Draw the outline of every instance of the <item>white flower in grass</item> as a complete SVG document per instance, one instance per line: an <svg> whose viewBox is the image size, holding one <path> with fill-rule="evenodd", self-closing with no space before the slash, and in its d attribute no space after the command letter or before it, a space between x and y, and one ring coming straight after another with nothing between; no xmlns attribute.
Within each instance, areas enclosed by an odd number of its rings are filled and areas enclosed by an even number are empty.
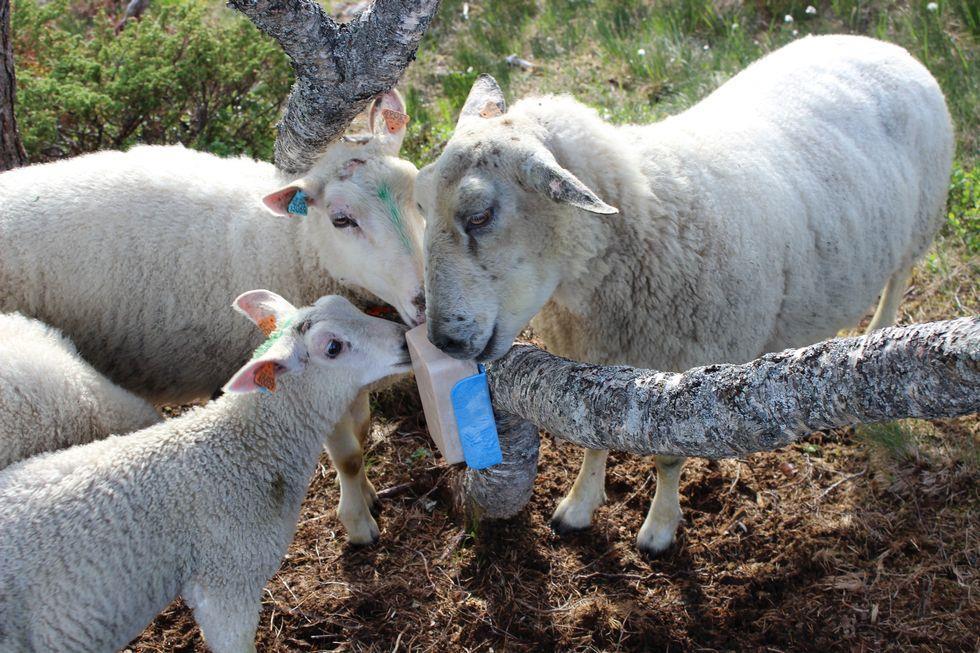
<svg viewBox="0 0 980 653"><path fill-rule="evenodd" d="M704 52L705 51L708 51L710 48L711 47L707 44L706 43L703 47Z"/></svg>
<svg viewBox="0 0 980 653"><path fill-rule="evenodd" d="M737 22L733 22L731 28L733 31L738 29L739 27L739 23Z"/></svg>
<svg viewBox="0 0 980 653"><path fill-rule="evenodd" d="M817 12L816 8L812 5L808 5L805 10L805 14L812 16L817 14Z"/></svg>
<svg viewBox="0 0 980 653"><path fill-rule="evenodd" d="M642 56L640 57L645 56L646 52L644 48L639 48L637 51L637 55Z"/></svg>
<svg viewBox="0 0 980 653"><path fill-rule="evenodd" d="M931 12L935 12L938 11L938 3L936 2L930 2L926 5L926 9Z"/></svg>
<svg viewBox="0 0 980 653"><path fill-rule="evenodd" d="M794 19L792 15L788 14L784 16L784 23L790 24L789 23L794 23Z"/></svg>
<svg viewBox="0 0 980 653"><path fill-rule="evenodd" d="M798 36L799 33L798 30L794 29L791 33L793 37Z"/></svg>

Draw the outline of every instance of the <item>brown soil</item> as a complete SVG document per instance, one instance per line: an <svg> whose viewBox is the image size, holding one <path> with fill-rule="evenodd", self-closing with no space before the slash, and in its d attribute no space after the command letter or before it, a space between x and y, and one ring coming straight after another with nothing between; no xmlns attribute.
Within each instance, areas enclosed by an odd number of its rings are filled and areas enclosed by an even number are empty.
<svg viewBox="0 0 980 653"><path fill-rule="evenodd" d="M681 482L685 521L675 548L660 560L645 560L632 545L656 485L650 460L624 455L611 455L607 484L608 499L588 532L556 537L547 526L552 509L572 483L581 451L547 437L543 440L541 471L532 503L517 519L467 532L450 516L450 471L433 459L414 392L406 387L385 394L375 412L379 418L368 454L369 474L379 490L389 489L380 520L382 541L366 550L349 547L334 513L338 497L335 475L326 456L313 480L294 542L279 574L266 587L258 635L259 651L391 650L820 650L893 650L976 651L980 645L980 531L977 520L980 492L975 454L980 434L976 420L942 422L902 459L859 439L852 430L819 433L787 450L718 462L691 460ZM130 648L136 652L206 650L189 612L179 601L165 611Z"/></svg>

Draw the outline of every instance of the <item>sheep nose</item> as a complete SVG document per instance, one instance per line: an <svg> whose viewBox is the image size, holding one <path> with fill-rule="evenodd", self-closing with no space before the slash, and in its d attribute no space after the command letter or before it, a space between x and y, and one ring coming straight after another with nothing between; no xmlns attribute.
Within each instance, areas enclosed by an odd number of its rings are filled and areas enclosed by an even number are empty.
<svg viewBox="0 0 980 653"><path fill-rule="evenodd" d="M466 342L442 334L438 334L433 338L432 343L439 349L451 356L455 355L462 354L468 351L468 347Z"/></svg>

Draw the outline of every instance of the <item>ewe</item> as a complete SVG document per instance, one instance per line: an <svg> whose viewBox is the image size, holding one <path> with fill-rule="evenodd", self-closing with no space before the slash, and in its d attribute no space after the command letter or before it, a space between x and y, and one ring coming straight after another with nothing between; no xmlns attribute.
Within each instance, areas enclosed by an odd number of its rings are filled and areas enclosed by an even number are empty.
<svg viewBox="0 0 980 653"><path fill-rule="evenodd" d="M143 428L161 420L150 404L113 384L81 359L72 343L56 329L14 313L0 315L0 458L0 469L14 462L44 451L51 451L100 439L112 433L122 434Z"/></svg>
<svg viewBox="0 0 980 653"><path fill-rule="evenodd" d="M901 48L863 37L829 36L800 39L753 64L688 111L653 125L614 127L569 97L530 97L507 111L499 87L486 76L475 83L451 140L438 160L418 173L415 195L427 217L425 244L429 336L436 345L456 357L489 360L502 356L527 321L551 351L576 360L674 370L714 363L747 361L769 351L805 345L858 322L884 286L871 329L893 323L913 262L924 253L941 223L954 144L943 94L929 72ZM641 549L655 555L670 546L681 517L678 494L681 459L657 458L657 493L637 541ZM604 497L605 451L588 451L575 485L553 515L557 530L586 528Z"/></svg>
<svg viewBox="0 0 980 653"><path fill-rule="evenodd" d="M245 158L227 159L178 147L137 147L127 152L103 152L54 163L19 169L0 174L0 312L16 310L59 328L74 341L83 357L115 382L155 403L182 403L211 395L247 358L259 341L255 331L225 310L225 300L254 287L274 287L304 303L349 287L362 287L395 306L410 325L422 319L421 221L411 197L416 168L397 156L408 122L400 97L392 91L373 104L370 121L375 135L369 139L346 139L332 145L305 178L284 182L272 165ZM328 439L331 457L358 457L370 420L366 394L339 427L346 435ZM353 543L364 544L377 538L378 528L367 507L376 500L367 478L350 502L364 504L355 520L343 522ZM299 189L307 196L308 215L289 205ZM263 200L276 217L262 206L261 194L286 184Z"/></svg>
<svg viewBox="0 0 980 653"><path fill-rule="evenodd" d="M342 297L326 297L300 310L269 291L252 291L235 302L258 323L278 325L270 337L225 386L226 395L187 414L124 437L116 437L23 461L0 472L0 651L116 651L132 639L179 593L188 603L212 651L253 651L262 588L278 567L291 540L302 501L326 434L330 432L363 388L410 369L403 326L362 314Z"/></svg>

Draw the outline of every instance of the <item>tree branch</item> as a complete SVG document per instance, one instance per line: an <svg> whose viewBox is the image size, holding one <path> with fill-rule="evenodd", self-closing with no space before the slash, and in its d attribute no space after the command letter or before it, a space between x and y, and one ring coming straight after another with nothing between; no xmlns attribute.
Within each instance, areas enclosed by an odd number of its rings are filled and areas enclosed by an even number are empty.
<svg viewBox="0 0 980 653"><path fill-rule="evenodd" d="M884 329L862 337L831 339L805 348L774 353L742 365L711 365L678 374L571 362L530 346L515 346L506 356L488 366L489 385L496 410L521 416L563 439L587 448L623 451L639 454L721 458L780 448L815 430L894 419L951 417L980 412L980 317ZM499 509L496 496L533 483L533 469L528 477L513 474L514 460L537 459L537 441L506 449L504 469L468 470L466 488L480 488L469 496L490 516L511 516L521 508L508 498L506 511Z"/></svg>
<svg viewBox="0 0 980 653"><path fill-rule="evenodd" d="M409 63L414 60L419 43L438 7L438 0L378 0L350 23L338 24L313 0L228 0L228 5L247 15L258 28L276 40L291 59L296 77L283 117L278 126L275 159L276 167L289 174L300 174L308 170L330 142L341 135L372 98L394 86Z"/></svg>
<svg viewBox="0 0 980 653"><path fill-rule="evenodd" d="M16 84L12 43L10 32L10 0L0 0L0 172L27 164L27 157L17 127L14 109Z"/></svg>

